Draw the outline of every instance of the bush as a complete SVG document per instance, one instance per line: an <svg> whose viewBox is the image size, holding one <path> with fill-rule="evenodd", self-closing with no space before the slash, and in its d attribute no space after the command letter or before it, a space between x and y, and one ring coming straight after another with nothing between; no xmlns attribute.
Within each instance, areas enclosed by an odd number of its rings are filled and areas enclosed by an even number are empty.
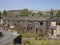
<svg viewBox="0 0 60 45"><path fill-rule="evenodd" d="M23 44L31 44L30 40L24 40Z"/></svg>

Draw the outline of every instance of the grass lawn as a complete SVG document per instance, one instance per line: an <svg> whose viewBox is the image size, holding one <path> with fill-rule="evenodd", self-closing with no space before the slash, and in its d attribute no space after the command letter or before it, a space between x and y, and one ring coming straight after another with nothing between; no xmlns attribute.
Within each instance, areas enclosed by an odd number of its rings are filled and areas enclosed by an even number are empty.
<svg viewBox="0 0 60 45"><path fill-rule="evenodd" d="M35 44L33 45L60 45L60 40L35 40Z"/></svg>
<svg viewBox="0 0 60 45"><path fill-rule="evenodd" d="M36 33L24 33L23 32L22 37L37 37L40 36Z"/></svg>
<svg viewBox="0 0 60 45"><path fill-rule="evenodd" d="M28 41L26 39L21 42L25 42L25 43L21 44L15 44L18 45L60 45L60 39L56 39L44 40L38 40L32 39L28 39ZM21 35L24 37L31 37L29 38L33 37L40 36L37 34L30 33L26 33ZM30 42L30 44L27 43L26 42Z"/></svg>
<svg viewBox="0 0 60 45"><path fill-rule="evenodd" d="M31 42L31 44L23 44L20 45L54 45L60 45L60 39L58 40L30 40ZM15 44L18 45L20 44Z"/></svg>

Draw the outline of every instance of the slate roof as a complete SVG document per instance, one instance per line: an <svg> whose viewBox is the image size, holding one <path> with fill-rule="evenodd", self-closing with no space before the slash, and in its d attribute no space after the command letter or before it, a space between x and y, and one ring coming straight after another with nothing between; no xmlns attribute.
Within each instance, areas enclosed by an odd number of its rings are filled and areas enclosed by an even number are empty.
<svg viewBox="0 0 60 45"><path fill-rule="evenodd" d="M60 17L54 17L50 20L53 21L60 22Z"/></svg>
<svg viewBox="0 0 60 45"><path fill-rule="evenodd" d="M57 26L50 26L49 29L56 30Z"/></svg>
<svg viewBox="0 0 60 45"><path fill-rule="evenodd" d="M25 20L36 21L34 20L39 21L45 21L49 19L51 17L47 16L20 16L18 17L4 17L3 20Z"/></svg>
<svg viewBox="0 0 60 45"><path fill-rule="evenodd" d="M7 31L1 28L0 27L0 32L4 33L3 34L3 37L0 38L0 45L2 45L6 44L7 45L12 44L12 43L15 37L16 39L17 35L12 34L12 32Z"/></svg>

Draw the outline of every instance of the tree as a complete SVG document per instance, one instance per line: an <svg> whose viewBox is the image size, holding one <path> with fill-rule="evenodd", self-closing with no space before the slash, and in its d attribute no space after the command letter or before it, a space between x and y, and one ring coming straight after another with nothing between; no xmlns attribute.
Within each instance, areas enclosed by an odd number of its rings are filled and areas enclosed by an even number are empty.
<svg viewBox="0 0 60 45"><path fill-rule="evenodd" d="M59 17L60 17L60 11L57 11L56 16Z"/></svg>
<svg viewBox="0 0 60 45"><path fill-rule="evenodd" d="M34 16L34 13L32 13L32 16Z"/></svg>
<svg viewBox="0 0 60 45"><path fill-rule="evenodd" d="M0 13L0 20L1 18L1 11Z"/></svg>
<svg viewBox="0 0 60 45"><path fill-rule="evenodd" d="M21 31L21 25L19 24L17 24L13 29L17 31L19 34Z"/></svg>
<svg viewBox="0 0 60 45"><path fill-rule="evenodd" d="M43 15L42 12L39 11L39 15L42 16Z"/></svg>
<svg viewBox="0 0 60 45"><path fill-rule="evenodd" d="M7 13L5 9L2 14L4 18L5 17L7 16Z"/></svg>
<svg viewBox="0 0 60 45"><path fill-rule="evenodd" d="M32 13L28 11L30 10L26 9L22 9L24 10L21 10L20 15L23 16L27 16Z"/></svg>

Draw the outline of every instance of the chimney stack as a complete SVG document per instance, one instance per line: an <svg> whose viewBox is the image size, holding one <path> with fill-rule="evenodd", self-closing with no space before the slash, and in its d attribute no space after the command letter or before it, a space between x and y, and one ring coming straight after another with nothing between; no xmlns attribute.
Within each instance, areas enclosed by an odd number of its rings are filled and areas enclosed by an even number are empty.
<svg viewBox="0 0 60 45"><path fill-rule="evenodd" d="M53 17L53 12L52 8L50 13L51 17Z"/></svg>

